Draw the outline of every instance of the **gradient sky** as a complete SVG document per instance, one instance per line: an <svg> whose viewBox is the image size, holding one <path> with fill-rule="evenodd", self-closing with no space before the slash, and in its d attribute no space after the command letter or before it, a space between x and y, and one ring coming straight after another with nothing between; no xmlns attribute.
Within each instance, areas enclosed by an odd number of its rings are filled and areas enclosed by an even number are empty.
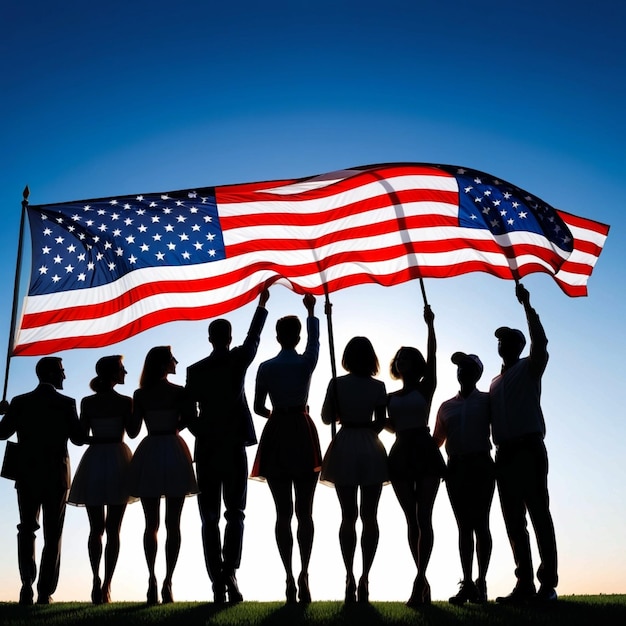
<svg viewBox="0 0 626 626"><path fill-rule="evenodd" d="M626 163L626 5L615 0L576 3L548 0L513 3L500 0L312 2L107 1L5 0L0 8L0 138L1 278L6 294L0 320L7 344L22 189L29 184L33 204L311 175L369 163L413 161L462 165L492 173L535 194L557 208L612 225L607 243L589 283L589 298L568 299L549 276L536 274L524 280L550 340L550 360L543 384L552 507L559 549L561 594L626 593L625 419L620 391L624 384L624 174ZM500 367L493 330L502 324L526 329L523 311L515 299L513 283L480 274L425 283L436 318L439 384L433 407L456 393L455 368L448 359L456 349L479 354L486 366L480 389L486 389ZM389 288L365 285L333 294L333 317L338 358L351 335L370 336L383 366L381 376L390 391L398 387L387 375L387 363L401 344L426 348L420 287L415 281ZM108 349L61 352L67 376L65 393L78 399L86 395L96 359L106 354L124 353L129 376L120 392L132 395L148 348L169 343L181 364L173 381L183 385L186 366L209 353L205 322L163 325ZM283 598L284 576L273 537L273 505L267 485L251 481L240 587L247 600L277 600ZM414 576L401 510L390 487L384 488L380 509L381 540L370 578L371 597L376 600L407 600ZM339 507L333 489L319 485L315 503L316 534L310 576L313 599L341 599L345 576L338 546ZM68 506L58 600L88 600L91 587L85 510ZM455 523L443 485L435 506L435 546L428 575L435 600L455 594L460 574ZM148 574L140 544L144 518L139 504L129 506L123 526L121 554L112 589L113 600L144 600ZM183 545L174 580L174 596L182 601L212 599L202 557L197 503L192 497L185 504ZM15 535L18 516L13 483L0 479L0 600L17 600L19 589ZM490 598L512 590L514 566L496 496L492 510L493 556L488 578ZM260 351L247 376L250 398L257 364L278 352L272 328L278 316L305 312L299 297L281 286L273 288ZM309 401L325 449L331 436L318 415L330 374L327 336L323 319L322 350ZM12 358L8 398L35 387L34 357ZM255 306L250 305L230 315L236 344L242 342ZM157 572L163 577L162 535ZM71 447L75 470L82 450ZM264 420L255 419L259 434Z"/></svg>

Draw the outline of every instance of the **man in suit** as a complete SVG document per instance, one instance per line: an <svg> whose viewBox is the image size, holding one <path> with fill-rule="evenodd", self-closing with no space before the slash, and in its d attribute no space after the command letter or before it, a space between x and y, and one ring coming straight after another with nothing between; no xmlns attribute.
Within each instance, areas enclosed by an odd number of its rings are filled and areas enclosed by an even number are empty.
<svg viewBox="0 0 626 626"><path fill-rule="evenodd" d="M198 501L202 525L202 535L207 571L212 582L215 602L224 604L227 592L230 603L242 602L243 598L238 588L235 572L241 559L247 489L248 469L246 447L258 443L244 388L245 374L256 354L267 313L265 307L270 293L266 288L261 295L246 338L242 346L230 348L232 336L230 323L224 319L214 320L209 326L209 341L214 349L208 357L190 366L187 372L187 390L199 409L199 416L188 428L196 436L195 459L199 490ZM226 522L223 545L219 527L222 497L224 502Z"/></svg>
<svg viewBox="0 0 626 626"><path fill-rule="evenodd" d="M5 439L17 433L19 454L16 469L16 485L20 522L18 526L18 561L22 585L19 600L20 604L33 604L33 587L37 574L35 555L35 533L39 528L39 514L43 511L43 524L44 542L37 585L37 604L48 604L57 586L59 574L61 541L67 495L70 484L70 464L67 447L68 438L77 445L82 445L86 440L78 419L75 400L61 394L57 390L62 389L65 376L61 358L55 357L44 357L38 361L35 369L40 384L32 391L14 398L9 405L3 401L0 412L7 414L0 422L0 438Z"/></svg>

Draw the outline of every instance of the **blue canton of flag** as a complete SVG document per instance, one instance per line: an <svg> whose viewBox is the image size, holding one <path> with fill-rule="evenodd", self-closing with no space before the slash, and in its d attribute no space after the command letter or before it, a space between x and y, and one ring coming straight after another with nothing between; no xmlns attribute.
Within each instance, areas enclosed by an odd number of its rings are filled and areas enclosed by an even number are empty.
<svg viewBox="0 0 626 626"><path fill-rule="evenodd" d="M487 228L494 236L505 235L512 232L526 231L544 236L552 243L566 252L573 251L573 239L569 229L555 209L535 196L511 184L481 172L464 168L442 168L456 176L459 186L459 226L482 229Z"/></svg>
<svg viewBox="0 0 626 626"><path fill-rule="evenodd" d="M190 190L168 193L98 199L87 203L75 202L28 209L33 247L31 281L28 295L36 295L94 287L113 282L131 271L143 268L199 264L224 259L225 252L213 187L196 191Z"/></svg>

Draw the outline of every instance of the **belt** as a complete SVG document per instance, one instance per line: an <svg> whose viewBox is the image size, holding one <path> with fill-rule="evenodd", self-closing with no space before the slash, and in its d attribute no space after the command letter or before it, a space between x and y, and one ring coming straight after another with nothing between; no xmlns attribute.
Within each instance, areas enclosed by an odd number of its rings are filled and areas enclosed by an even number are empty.
<svg viewBox="0 0 626 626"><path fill-rule="evenodd" d="M476 452L461 454L455 454L450 456L449 460L455 462L464 462L487 457L491 458L489 451L480 451Z"/></svg>
<svg viewBox="0 0 626 626"><path fill-rule="evenodd" d="M273 407L272 410L272 414L280 414L287 415L285 414L304 413L308 413L308 405L293 405L295 406Z"/></svg>
<svg viewBox="0 0 626 626"><path fill-rule="evenodd" d="M371 421L367 422L351 422L341 421L340 423L343 428L352 428L359 429L370 428L370 429L374 427L374 422Z"/></svg>
<svg viewBox="0 0 626 626"><path fill-rule="evenodd" d="M89 439L89 444L93 445L104 444L121 443L123 438L117 437L109 437L111 438L103 437L93 437Z"/></svg>
<svg viewBox="0 0 626 626"><path fill-rule="evenodd" d="M536 432L538 433L531 433L512 438L497 444L497 450L505 450L518 448L528 444L533 444L542 442L544 438L542 433Z"/></svg>

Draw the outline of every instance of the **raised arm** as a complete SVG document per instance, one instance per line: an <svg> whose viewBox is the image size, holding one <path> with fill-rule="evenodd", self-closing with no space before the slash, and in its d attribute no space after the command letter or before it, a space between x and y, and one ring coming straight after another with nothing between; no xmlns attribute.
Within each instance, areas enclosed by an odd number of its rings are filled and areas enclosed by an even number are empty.
<svg viewBox="0 0 626 626"><path fill-rule="evenodd" d="M269 299L269 289L264 289L261 293L258 306L254 314L246 338L242 346L242 359L247 366L251 363L256 355L260 341L260 336L267 318L267 313L266 304Z"/></svg>
<svg viewBox="0 0 626 626"><path fill-rule="evenodd" d="M534 308L530 305L530 296L528 291L520 282L516 286L516 296L524 308L527 321L530 339L530 365L531 371L535 376L540 377L543 373L546 367L548 360L548 355L547 348L548 340L538 315Z"/></svg>
<svg viewBox="0 0 626 626"><path fill-rule="evenodd" d="M429 304L424 306L424 319L428 328L427 345L426 370L422 385L423 394L430 403L437 385L436 368L436 338L434 326L434 320L435 316Z"/></svg>
<svg viewBox="0 0 626 626"><path fill-rule="evenodd" d="M319 321L314 314L314 308L316 301L315 297L311 294L307 294L302 298L308 314L306 322L307 330L307 343L303 357L306 358L312 371L316 366L319 354Z"/></svg>

